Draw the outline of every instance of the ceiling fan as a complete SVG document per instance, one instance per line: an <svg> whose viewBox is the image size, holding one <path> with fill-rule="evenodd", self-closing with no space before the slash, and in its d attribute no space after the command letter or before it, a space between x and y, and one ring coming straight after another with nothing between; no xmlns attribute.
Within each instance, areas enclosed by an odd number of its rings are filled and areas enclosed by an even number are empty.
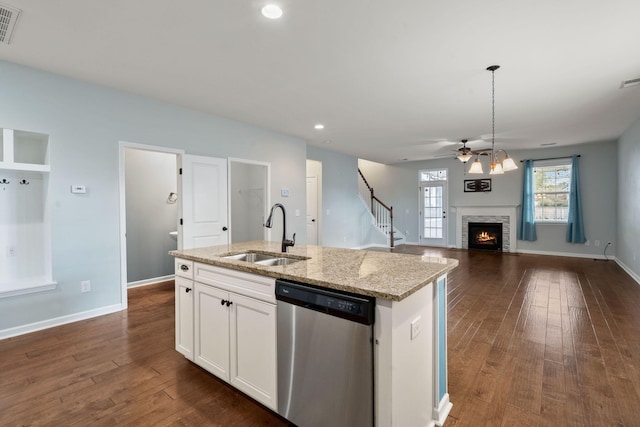
<svg viewBox="0 0 640 427"><path fill-rule="evenodd" d="M465 163L475 155L488 155L488 152L492 150L490 148L473 150L466 145L469 141L465 139L461 140L462 146L456 150L451 150L457 152L459 154L455 157L463 163Z"/></svg>

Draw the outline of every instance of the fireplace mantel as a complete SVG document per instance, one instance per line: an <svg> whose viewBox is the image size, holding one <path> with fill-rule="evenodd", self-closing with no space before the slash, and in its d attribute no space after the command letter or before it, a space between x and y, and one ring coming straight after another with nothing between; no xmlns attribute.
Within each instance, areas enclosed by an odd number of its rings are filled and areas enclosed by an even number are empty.
<svg viewBox="0 0 640 427"><path fill-rule="evenodd" d="M456 216L456 248L463 248L462 236L463 232L463 216L507 216L509 219L510 232L509 233L509 252L516 252L517 222L517 209L519 205L496 205L492 206L474 205L453 205L452 208L455 212Z"/></svg>

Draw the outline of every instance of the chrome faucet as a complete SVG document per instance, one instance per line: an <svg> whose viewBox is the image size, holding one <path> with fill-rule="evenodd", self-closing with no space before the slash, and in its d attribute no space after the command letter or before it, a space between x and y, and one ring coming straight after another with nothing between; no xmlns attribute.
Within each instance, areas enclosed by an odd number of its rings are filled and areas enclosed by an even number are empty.
<svg viewBox="0 0 640 427"><path fill-rule="evenodd" d="M276 203L271 207L270 213L264 226L271 229L273 224L272 221L275 208L281 208L283 215L283 231L281 251L286 253L288 247L293 247L295 244L295 239L296 233L293 234L293 239L291 240L286 239L286 214L284 206L280 203Z"/></svg>

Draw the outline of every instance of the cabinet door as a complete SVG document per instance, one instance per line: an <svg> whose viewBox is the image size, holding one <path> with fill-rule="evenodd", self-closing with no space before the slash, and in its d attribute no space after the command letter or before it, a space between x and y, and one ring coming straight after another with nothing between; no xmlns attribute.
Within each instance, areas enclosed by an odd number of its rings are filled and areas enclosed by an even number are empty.
<svg viewBox="0 0 640 427"><path fill-rule="evenodd" d="M229 301L229 293L207 285L195 283L195 355L194 362L215 375L229 382L229 315L230 307L222 303L223 300Z"/></svg>
<svg viewBox="0 0 640 427"><path fill-rule="evenodd" d="M276 305L231 293L231 299L233 303L231 307L231 340L230 344L231 370L231 378L230 383L235 387L273 410L277 410L277 384L276 375L277 371L276 348Z"/></svg>
<svg viewBox="0 0 640 427"><path fill-rule="evenodd" d="M193 360L193 348L194 332L193 325L194 320L193 313L193 286L193 282L180 277L175 277L175 342L176 350L190 360Z"/></svg>

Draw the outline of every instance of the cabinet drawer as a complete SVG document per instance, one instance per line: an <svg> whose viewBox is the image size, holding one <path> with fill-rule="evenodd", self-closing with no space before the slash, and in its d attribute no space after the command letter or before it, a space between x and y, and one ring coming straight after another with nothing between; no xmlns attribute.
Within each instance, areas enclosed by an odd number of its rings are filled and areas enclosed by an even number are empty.
<svg viewBox="0 0 640 427"><path fill-rule="evenodd" d="M175 275L178 276L190 279L193 279L193 261L185 260L177 258L175 260Z"/></svg>
<svg viewBox="0 0 640 427"><path fill-rule="evenodd" d="M257 299L275 304L275 279L267 277L214 266L208 264L194 263L194 280L198 282L215 286L219 288Z"/></svg>

